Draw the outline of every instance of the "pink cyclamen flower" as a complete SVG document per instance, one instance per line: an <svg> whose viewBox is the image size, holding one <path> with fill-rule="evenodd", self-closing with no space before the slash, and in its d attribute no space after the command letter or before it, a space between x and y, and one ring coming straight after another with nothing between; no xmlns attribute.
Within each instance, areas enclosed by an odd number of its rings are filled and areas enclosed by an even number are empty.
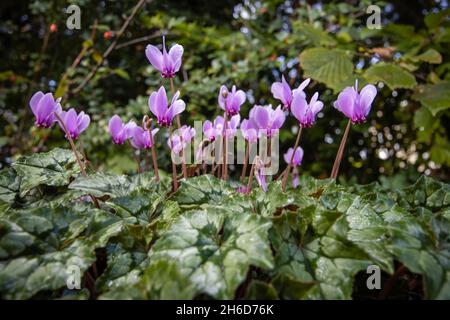
<svg viewBox="0 0 450 320"><path fill-rule="evenodd" d="M35 123L37 127L51 128L56 119L54 112L59 113L63 110L62 109L60 103L61 97L55 100L52 93L45 93L38 91L30 98L29 105L36 119Z"/></svg>
<svg viewBox="0 0 450 320"><path fill-rule="evenodd" d="M165 89L162 85L158 91L159 92L154 92L150 95L148 103L150 111L157 117L157 121L158 125L163 126L171 126L173 119L176 115L181 113L185 110L186 106L184 101L178 98L180 94L179 90L176 92L172 99L171 103L169 108L166 92Z"/></svg>
<svg viewBox="0 0 450 320"><path fill-rule="evenodd" d="M284 112L281 108L281 106L279 106L274 110L271 105L266 106L256 106L251 110L250 115L250 119L258 128L260 134L263 134L270 138L281 128L285 121L286 116Z"/></svg>
<svg viewBox="0 0 450 320"><path fill-rule="evenodd" d="M157 128L151 130L152 135L150 140L150 136L150 130L144 130L141 126L136 126L130 130L130 134L131 138L130 142L135 149L151 149L153 146L155 142L155 134L160 130Z"/></svg>
<svg viewBox="0 0 450 320"><path fill-rule="evenodd" d="M250 143L254 143L258 140L258 135L255 124L251 121L246 119L244 119L241 124L241 132L244 139L246 140Z"/></svg>
<svg viewBox="0 0 450 320"><path fill-rule="evenodd" d="M294 154L294 156L292 160L291 165L295 167L301 165L304 153L303 149L299 146L296 150ZM290 162L293 154L293 148L289 148L285 154L284 155L284 159L287 164Z"/></svg>
<svg viewBox="0 0 450 320"><path fill-rule="evenodd" d="M128 123L124 124L121 119L118 115L115 115L110 119L109 124L109 131L113 141L116 144L122 144L131 137L132 132L133 128L137 126L135 122L133 121L129 121Z"/></svg>
<svg viewBox="0 0 450 320"><path fill-rule="evenodd" d="M163 35L162 53L156 46L150 45L147 46L145 52L148 59L151 64L160 72L162 77L167 78L173 78L180 68L182 61L182 57L184 49L181 45L176 44L171 47L168 53L167 53L165 45L165 37Z"/></svg>
<svg viewBox="0 0 450 320"><path fill-rule="evenodd" d="M231 92L229 92L226 86L222 85L220 89L218 97L218 101L220 108L224 110L229 116L233 116L239 113L241 105L246 101L246 96L243 90L236 90L236 86L233 85Z"/></svg>
<svg viewBox="0 0 450 320"><path fill-rule="evenodd" d="M316 92L311 99L309 104L307 103L306 98L299 94L295 94L292 102L291 111L292 113L299 122L302 127L307 128L312 126L315 122L316 117L318 113L322 110L323 106L322 102L317 100L318 98L318 93Z"/></svg>
<svg viewBox="0 0 450 320"><path fill-rule="evenodd" d="M90 117L82 111L78 114L76 113L75 109L72 108L67 111L61 111L60 116L65 125L66 128L72 139L77 139L80 134L85 130L86 130L90 123ZM64 131L63 125L58 121L60 126Z"/></svg>
<svg viewBox="0 0 450 320"><path fill-rule="evenodd" d="M283 104L284 108L289 111L290 110L293 99L296 94L300 95L304 97L305 95L303 91L308 85L310 82L309 78L305 80L301 83L297 89L291 90L290 86L282 75L282 81L273 83L271 87L271 91L275 99L280 100Z"/></svg>
<svg viewBox="0 0 450 320"><path fill-rule="evenodd" d="M377 90L375 86L371 85L366 85L358 94L358 82L356 79L355 87L346 87L339 95L337 100L334 104L334 107L340 111L346 116L354 123L364 123L370 111L372 103L374 99L377 94Z"/></svg>
<svg viewBox="0 0 450 320"><path fill-rule="evenodd" d="M175 133L168 139L167 143L169 147L173 152L177 154L181 152L181 150L185 149L188 144L192 141L195 136L196 132L194 128L184 125Z"/></svg>

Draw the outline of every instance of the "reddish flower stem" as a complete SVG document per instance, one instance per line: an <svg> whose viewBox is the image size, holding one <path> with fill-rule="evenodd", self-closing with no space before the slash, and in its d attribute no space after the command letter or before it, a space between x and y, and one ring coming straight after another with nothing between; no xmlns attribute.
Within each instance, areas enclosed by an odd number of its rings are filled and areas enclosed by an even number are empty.
<svg viewBox="0 0 450 320"><path fill-rule="evenodd" d="M247 141L246 144L246 149L244 162L241 175L240 178L241 183L244 179L247 169L248 162L249 160L250 146L250 142Z"/></svg>
<svg viewBox="0 0 450 320"><path fill-rule="evenodd" d="M222 174L222 178L223 180L227 180L228 176L227 163L227 138L226 134L227 128L227 114L228 113L224 112L224 121L223 140L223 157Z"/></svg>
<svg viewBox="0 0 450 320"><path fill-rule="evenodd" d="M251 191L252 181L254 173L255 164L255 160L252 164L249 177L248 179L247 188L247 193L250 193Z"/></svg>
<svg viewBox="0 0 450 320"><path fill-rule="evenodd" d="M171 158L172 166L172 170L173 186L174 192L176 192L178 188L177 173L176 165L172 158L172 157ZM172 131L172 126L169 126L168 131L169 129L169 136L171 147L171 155L172 156L173 148Z"/></svg>
<svg viewBox="0 0 450 320"><path fill-rule="evenodd" d="M151 146L152 144L151 151L152 160L155 176L156 183L157 182L161 181L160 180L158 168L156 156L155 145L153 139L151 127L149 128L150 142Z"/></svg>
<svg viewBox="0 0 450 320"><path fill-rule="evenodd" d="M61 124L68 140L72 150L76 158L76 160L80 168L81 172L84 177L88 177L84 167L83 163L82 163L75 145L73 140L63 120L60 115L56 112L54 112L54 114ZM89 195L91 198L94 204L97 208L100 208L98 201L95 196L91 195Z"/></svg>
<svg viewBox="0 0 450 320"><path fill-rule="evenodd" d="M299 144L302 131L302 126L300 125L293 151L292 155L287 168L284 174L283 180L282 183L282 191L284 192L286 188L287 183L291 168L292 168L292 162L294 158L295 152L298 147Z"/></svg>
<svg viewBox="0 0 450 320"><path fill-rule="evenodd" d="M186 179L188 178L184 155L184 150L182 147L181 153L182 169L184 178ZM172 95L176 94L175 93L175 89L173 79L174 78L170 78L170 83ZM180 116L178 113L176 116L177 126L179 130L181 127L181 123ZM183 139L180 133L180 137L181 143L183 143Z"/></svg>
<svg viewBox="0 0 450 320"><path fill-rule="evenodd" d="M330 178L335 179L337 178L344 151L346 142L351 124L351 120L349 119L342 139L336 156L334 164L332 170Z"/></svg>

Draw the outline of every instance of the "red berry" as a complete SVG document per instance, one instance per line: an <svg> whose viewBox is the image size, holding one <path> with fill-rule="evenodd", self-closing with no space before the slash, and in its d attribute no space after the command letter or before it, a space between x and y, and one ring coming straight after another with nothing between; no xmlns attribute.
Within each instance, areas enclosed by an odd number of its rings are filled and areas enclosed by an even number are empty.
<svg viewBox="0 0 450 320"><path fill-rule="evenodd" d="M53 22L50 26L50 32L54 33L57 32L58 28L57 30L57 25L54 23Z"/></svg>
<svg viewBox="0 0 450 320"><path fill-rule="evenodd" d="M104 32L104 38L107 39L111 38L112 36L112 32L111 31L108 31Z"/></svg>

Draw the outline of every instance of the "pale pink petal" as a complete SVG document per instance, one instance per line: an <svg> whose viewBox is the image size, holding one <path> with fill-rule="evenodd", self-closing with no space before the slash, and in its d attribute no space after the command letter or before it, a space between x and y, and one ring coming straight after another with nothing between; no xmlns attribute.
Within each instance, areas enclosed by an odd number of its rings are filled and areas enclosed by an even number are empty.
<svg viewBox="0 0 450 320"><path fill-rule="evenodd" d="M161 72L163 71L162 64L163 59L162 58L162 54L160 50L156 47L152 45L148 45L145 51L147 58L152 65L158 70Z"/></svg>
<svg viewBox="0 0 450 320"><path fill-rule="evenodd" d="M29 105L34 115L37 115L37 109L39 101L41 100L44 95L44 93L40 91L38 91L32 96L29 102Z"/></svg>

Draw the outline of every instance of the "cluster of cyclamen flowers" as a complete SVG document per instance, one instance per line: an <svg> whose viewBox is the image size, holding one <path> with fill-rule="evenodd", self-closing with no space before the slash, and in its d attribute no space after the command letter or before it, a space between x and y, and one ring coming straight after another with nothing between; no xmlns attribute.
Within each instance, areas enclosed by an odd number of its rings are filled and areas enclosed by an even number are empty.
<svg viewBox="0 0 450 320"><path fill-rule="evenodd" d="M211 164L211 173L215 174L216 170L223 179L227 180L227 140L235 136L239 127L243 137L246 141L246 154L241 176L241 182L246 175L249 162L249 148L263 136L269 138L277 134L290 114L297 119L299 128L294 147L290 149L283 155L288 167L281 175L283 179L282 186L284 191L291 169L293 169L292 184L295 189L299 183L298 168L302 162L304 151L299 145L302 129L312 127L318 114L324 107L317 92L308 100L305 91L311 80L307 79L293 90L283 76L281 82L272 83L271 90L274 98L282 102L275 110L271 105L263 106L256 105L249 111L249 118L241 120L240 111L247 98L243 90L239 90L233 85L230 90L225 86L221 87L218 96L218 105L223 111L223 116L218 116L212 121L205 121L203 127L204 140L197 146L196 157L202 159L205 144L220 140L223 159L222 166ZM181 155L184 179L188 176L183 156L184 150L193 140L196 133L192 127L180 124L180 115L186 108L186 104L180 97L180 92L174 90L173 79L182 65L183 46L174 44L167 53L163 37L162 51L153 45L148 45L145 52L149 61L160 73L163 78L169 79L173 98L168 99L165 87L161 86L158 91L151 93L148 102L149 110L156 119L156 125L160 128L153 128L153 120L145 114L141 126L132 120L125 123L117 114L109 120L109 131L114 144L123 144L128 140L134 149L151 150L156 180L159 180L155 151L155 136L161 128L167 128L169 135L167 143L173 154ZM50 128L57 121L74 148L73 141L89 126L90 118L83 112L77 113L73 108L63 112L59 99L55 100L51 93L36 92L30 100L30 106L36 118L36 126ZM350 125L365 122L377 92L373 85L366 85L359 93L357 81L354 87L347 87L339 95L333 106L343 113L349 120L330 176L336 179ZM263 190L267 188L265 172L266 165L257 155L251 162L251 168L246 187L239 187L238 192L249 193L254 175ZM175 191L178 185L178 179L175 164L172 160L173 182ZM173 133L173 124L175 118L178 131ZM203 163L204 173L207 166Z"/></svg>

